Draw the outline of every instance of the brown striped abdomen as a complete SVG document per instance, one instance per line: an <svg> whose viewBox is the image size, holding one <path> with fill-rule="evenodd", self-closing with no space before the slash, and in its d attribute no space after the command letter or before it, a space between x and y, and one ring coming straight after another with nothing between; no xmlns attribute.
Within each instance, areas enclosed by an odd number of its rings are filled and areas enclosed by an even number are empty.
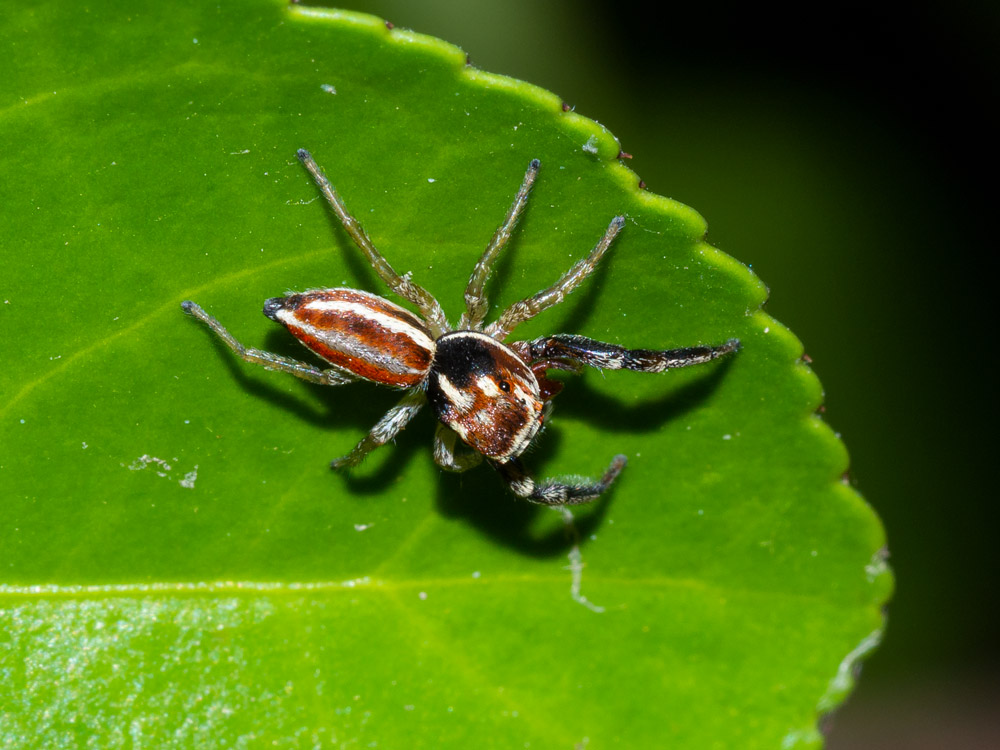
<svg viewBox="0 0 1000 750"><path fill-rule="evenodd" d="M434 356L435 344L431 332L418 316L374 294L346 288L313 291L270 299L265 303L264 314L282 324L306 346L325 360L364 379L399 388L413 387L424 381Z"/></svg>

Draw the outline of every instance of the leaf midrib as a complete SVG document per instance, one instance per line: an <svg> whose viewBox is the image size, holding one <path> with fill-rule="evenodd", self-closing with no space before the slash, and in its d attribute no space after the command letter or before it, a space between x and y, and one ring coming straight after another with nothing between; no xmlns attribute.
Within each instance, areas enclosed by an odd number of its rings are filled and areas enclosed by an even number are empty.
<svg viewBox="0 0 1000 750"><path fill-rule="evenodd" d="M171 582L66 585L50 584L28 585L0 585L0 597L47 598L129 597L155 595L202 595L206 596L244 594L255 595L295 595L312 592L325 593L340 591L406 591L427 587L449 587L502 585L568 586L571 577L567 575L504 574L475 577L471 575L406 579L377 578L366 577L336 581L291 582L261 581ZM833 601L824 595L760 589L740 589L717 586L700 579L662 576L626 577L584 574L584 586L597 584L618 587L695 590L721 597L740 597L810 602Z"/></svg>

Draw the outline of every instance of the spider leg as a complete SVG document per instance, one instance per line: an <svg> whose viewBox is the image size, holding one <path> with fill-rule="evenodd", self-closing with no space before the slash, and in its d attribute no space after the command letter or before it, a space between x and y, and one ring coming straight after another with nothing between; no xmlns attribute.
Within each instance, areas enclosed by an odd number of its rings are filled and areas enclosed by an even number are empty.
<svg viewBox="0 0 1000 750"><path fill-rule="evenodd" d="M435 463L443 469L453 472L463 472L478 466L482 461L483 455L475 450L469 449L459 453L456 449L458 435L452 430L439 422L435 433L433 453Z"/></svg>
<svg viewBox="0 0 1000 750"><path fill-rule="evenodd" d="M511 234L527 203L530 191L536 177L540 164L539 159L533 159L528 166L521 185L503 222L496 231L472 272L465 293L466 311L462 316L458 326L458 330L480 330L488 310L488 299L484 293L485 285L491 272L493 262L510 240Z"/></svg>
<svg viewBox="0 0 1000 750"><path fill-rule="evenodd" d="M412 389L377 422L369 433L347 454L331 461L331 469L341 469L358 465L368 453L380 447L393 438L406 426L419 411L424 404L426 400L423 390Z"/></svg>
<svg viewBox="0 0 1000 750"><path fill-rule="evenodd" d="M334 386L357 381L354 376L337 369L327 369L323 370L311 365L297 360L261 350L244 346L216 319L207 313L197 303L186 301L182 303L183 309L206 324L238 356L245 361L263 366L265 369L287 372L299 378L317 384Z"/></svg>
<svg viewBox="0 0 1000 750"><path fill-rule="evenodd" d="M495 322L486 327L485 333L500 341L504 341L517 325L531 319L543 311L558 304L582 282L593 271L624 225L625 220L623 216L616 216L611 222L604 234L588 256L578 261L552 286L537 293L531 297L518 301L505 310Z"/></svg>
<svg viewBox="0 0 1000 750"><path fill-rule="evenodd" d="M444 313L440 305L434 297L422 287L412 282L407 274L400 276L376 248L362 226L348 211L343 201L332 184L317 164L309 152L304 149L298 149L297 156L309 172L348 233L367 258L371 266L390 289L417 307L430 326L435 335L438 336L450 330Z"/></svg>
<svg viewBox="0 0 1000 750"><path fill-rule="evenodd" d="M544 505L555 506L584 504L594 500L607 490L626 464L627 458L620 454L614 457L608 469L598 482L569 484L550 480L540 484L536 483L526 472L520 460L515 458L505 463L491 461L499 471L514 494L531 502Z"/></svg>
<svg viewBox="0 0 1000 750"><path fill-rule="evenodd" d="M534 369L535 364L552 360L565 360L600 369L623 369L642 372L661 372L665 370L689 366L711 361L734 351L739 348L739 341L734 338L719 346L700 346L665 350L627 349L618 345L601 342L581 336L566 334L558 334L531 341L521 345L521 350L528 349L528 360Z"/></svg>

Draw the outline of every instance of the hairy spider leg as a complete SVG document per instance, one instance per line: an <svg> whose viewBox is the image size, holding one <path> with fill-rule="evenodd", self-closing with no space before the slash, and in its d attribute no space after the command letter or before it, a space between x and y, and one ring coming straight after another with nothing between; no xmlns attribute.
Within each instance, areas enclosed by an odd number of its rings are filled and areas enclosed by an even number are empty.
<svg viewBox="0 0 1000 750"><path fill-rule="evenodd" d="M400 276L376 248L362 226L348 211L343 201L332 184L306 149L298 149L297 156L311 175L347 232L365 255L373 268L390 289L417 307L436 337L450 330L446 317L438 301L427 290L409 280L409 275Z"/></svg>
<svg viewBox="0 0 1000 750"><path fill-rule="evenodd" d="M627 463L626 456L619 454L614 457L608 469L598 482L569 484L551 480L538 484L527 474L521 461L516 458L504 463L492 461L515 495L534 503L553 506L585 504L593 501L606 491Z"/></svg>
<svg viewBox="0 0 1000 750"><path fill-rule="evenodd" d="M372 451L382 446L397 435L416 415L425 403L426 398L422 390L413 388L376 423L370 432L347 454L331 461L331 469L340 469L356 466Z"/></svg>
<svg viewBox="0 0 1000 750"><path fill-rule="evenodd" d="M358 378L337 369L321 369L297 360L261 350L244 346L216 319L207 313L198 305L191 301L184 301L181 308L203 322L238 356L245 361L263 366L267 369L286 372L311 383L334 386L355 382Z"/></svg>
<svg viewBox="0 0 1000 750"><path fill-rule="evenodd" d="M470 448L463 450L458 446L458 435L454 430L439 422L436 428L433 449L433 457L436 464L443 469L452 472L460 473L476 467L483 461L483 454Z"/></svg>
<svg viewBox="0 0 1000 750"><path fill-rule="evenodd" d="M484 290L492 269L494 261L510 240L511 234L526 206L530 191L537 175L540 164L539 159L533 159L529 164L521 185L503 222L497 229L491 240L474 268L469 280L465 293L466 312L462 316L458 327L459 331L468 329L481 331L483 322L488 312L489 302Z"/></svg>
<svg viewBox="0 0 1000 750"><path fill-rule="evenodd" d="M569 361L599 369L624 370L656 373L703 363L719 358L739 348L739 340L731 339L722 345L689 347L667 350L630 349L572 334L556 334L526 342L520 342L519 352L534 368L543 363L549 366L551 361Z"/></svg>
<svg viewBox="0 0 1000 750"><path fill-rule="evenodd" d="M588 256L578 261L552 286L539 292L531 297L516 302L501 314L498 320L486 327L485 333L501 341L505 340L516 326L534 317L543 311L558 304L595 270L596 266L626 222L623 216L616 216L611 222L603 236Z"/></svg>

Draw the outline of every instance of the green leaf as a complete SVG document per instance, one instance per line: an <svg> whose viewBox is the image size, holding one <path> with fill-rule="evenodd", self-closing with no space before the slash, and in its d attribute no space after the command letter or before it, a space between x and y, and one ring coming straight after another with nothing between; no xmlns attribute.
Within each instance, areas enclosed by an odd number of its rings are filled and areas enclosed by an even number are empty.
<svg viewBox="0 0 1000 750"><path fill-rule="evenodd" d="M3 223L0 509L0 744L7 747L517 747L813 747L821 744L816 721L845 698L856 661L879 640L891 579L882 558L883 532L872 511L842 479L846 450L815 413L822 393L795 337L760 309L766 289L744 266L703 243L704 221L689 208L644 191L620 161L615 137L536 87L469 68L458 48L362 16L265 0L135 7L100 0L84 5L67 1L5 8L1 32L8 55L0 121ZM572 528L556 513L514 500L490 469L445 475L431 462L432 416L427 414L349 477L328 470L399 397L367 383L327 390L243 364L179 307L184 298L203 304L245 343L303 359L305 352L258 312L263 300L287 290L343 285L384 292L293 155L309 147L390 262L432 291L456 320L467 275L505 212L531 157L544 164L527 213L490 286L495 310L547 285L592 247L613 215L629 219L606 262L570 300L518 330L518 339L562 330L636 347L672 347L741 339L743 350L727 361L662 375L593 371L570 381L528 465L540 475L600 474L618 451L631 462L603 503L576 510Z"/></svg>

